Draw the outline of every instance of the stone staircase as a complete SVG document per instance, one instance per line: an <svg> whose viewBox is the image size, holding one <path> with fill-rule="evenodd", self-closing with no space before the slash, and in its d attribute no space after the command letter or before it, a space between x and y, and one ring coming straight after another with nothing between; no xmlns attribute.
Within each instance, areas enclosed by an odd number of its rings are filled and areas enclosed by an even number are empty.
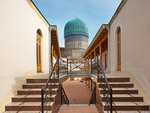
<svg viewBox="0 0 150 113"><path fill-rule="evenodd" d="M134 85L131 81L130 83L130 79L129 77L115 76L108 76L107 78L109 83L112 88L113 98L113 113L150 113L149 109L149 105L145 103L142 96L138 94L140 93L138 91L135 87L134 89ZM102 104L103 102L105 112L107 112L107 109L109 109L107 105L105 105L105 100L103 94L105 92L103 92L101 87L105 85L106 84L100 84L99 79L98 81L100 93L101 98L102 96Z"/></svg>
<svg viewBox="0 0 150 113"><path fill-rule="evenodd" d="M12 97L12 102L9 104L5 106L5 112L3 113L40 113L41 111L41 88L44 87L44 86L48 79L48 77L39 77L37 78L27 78L26 80L26 84L24 84L22 85L22 89L18 90L17 95L14 97ZM50 98L50 95L48 101L50 105L50 107L48 108L49 112L52 112L55 101L56 95L57 95L57 91L59 87L59 79L55 79L55 82L51 83L52 84L47 87L52 87L52 91L51 92L52 96ZM50 91L47 92L50 93Z"/></svg>
<svg viewBox="0 0 150 113"><path fill-rule="evenodd" d="M134 83L130 82L130 78L129 77L115 76L107 76L108 80L109 83L112 88L113 92L113 113L150 113L149 109L149 105L145 103L143 98L139 93L139 91L135 88L134 87ZM16 96L12 97L12 102L9 104L5 106L5 112L3 113L41 113L41 88L44 87L45 84L48 78L48 77L36 77L32 78L28 78L26 79L26 83L22 85L22 89L18 90ZM55 82L51 81L52 83L47 87L51 87L53 88L51 92L52 96L48 100L50 105L49 110L50 113L52 113L52 112L56 98L57 92L58 94L58 89L60 86L59 81L60 83L59 79L56 79ZM102 104L104 105L104 109L106 113L107 113L108 106L106 105L105 104L105 100L102 94L104 93L101 87L105 85L106 84L101 84L98 79L99 91L100 89L100 95L102 98Z"/></svg>

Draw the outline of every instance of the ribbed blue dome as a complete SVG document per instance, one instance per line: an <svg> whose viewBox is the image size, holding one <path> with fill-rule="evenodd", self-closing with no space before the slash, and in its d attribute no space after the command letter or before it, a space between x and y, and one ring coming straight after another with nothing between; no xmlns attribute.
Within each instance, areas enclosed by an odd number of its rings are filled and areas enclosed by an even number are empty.
<svg viewBox="0 0 150 113"><path fill-rule="evenodd" d="M80 19L78 18L76 18L71 20L65 25L64 32L64 36L70 35L73 34L82 34L87 36L88 39L88 28L84 22Z"/></svg>

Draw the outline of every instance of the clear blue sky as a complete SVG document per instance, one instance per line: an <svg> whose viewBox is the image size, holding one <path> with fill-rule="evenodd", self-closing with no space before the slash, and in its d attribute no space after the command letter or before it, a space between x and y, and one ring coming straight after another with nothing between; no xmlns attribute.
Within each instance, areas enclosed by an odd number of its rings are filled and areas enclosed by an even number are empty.
<svg viewBox="0 0 150 113"><path fill-rule="evenodd" d="M64 47L64 27L67 22L76 17L80 18L82 20L87 24L89 31L89 45L92 40L102 24L108 24L113 15L118 7L121 1L122 0L33 0L33 1L44 16L50 24L51 25L57 25L58 32L59 42L60 47Z"/></svg>

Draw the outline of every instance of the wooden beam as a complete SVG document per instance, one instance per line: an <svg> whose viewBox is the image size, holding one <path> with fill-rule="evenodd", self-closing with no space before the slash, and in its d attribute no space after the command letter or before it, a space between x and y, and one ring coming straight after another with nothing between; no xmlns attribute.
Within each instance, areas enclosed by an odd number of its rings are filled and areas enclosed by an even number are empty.
<svg viewBox="0 0 150 113"><path fill-rule="evenodd" d="M89 50L89 52L87 52L87 55L85 57L92 53L96 47L97 48L100 44L101 45L102 42L105 41L106 37L107 38L107 35L97 44L94 43Z"/></svg>

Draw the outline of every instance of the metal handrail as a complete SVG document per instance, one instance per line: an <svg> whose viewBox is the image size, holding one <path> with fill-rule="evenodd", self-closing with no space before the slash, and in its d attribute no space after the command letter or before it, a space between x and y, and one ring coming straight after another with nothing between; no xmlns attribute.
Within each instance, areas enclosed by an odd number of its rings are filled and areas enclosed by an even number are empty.
<svg viewBox="0 0 150 113"><path fill-rule="evenodd" d="M64 74L68 75L68 59L65 60L61 58L59 58L59 74L64 75Z"/></svg>
<svg viewBox="0 0 150 113"><path fill-rule="evenodd" d="M105 76L104 77L105 81L109 90L111 89L111 86L109 84L104 71L103 68L102 64L100 64L101 73Z"/></svg>
<svg viewBox="0 0 150 113"><path fill-rule="evenodd" d="M47 86L48 88L48 84L51 79L54 72L54 70L59 62L59 60L58 58L53 68L47 81L45 85L41 90L41 109L42 113L44 113L44 102L45 100L44 95L44 91L45 93ZM48 99L48 94L46 96ZM55 78L55 77L54 76L54 78ZM50 94L50 96L51 96L51 95Z"/></svg>
<svg viewBox="0 0 150 113"><path fill-rule="evenodd" d="M41 90L41 109L42 113L44 113L45 108L46 108L44 104L46 103L47 108L48 110L48 102L49 98L48 100L49 94L51 97L51 88L52 87L48 87L48 86L50 82L50 86L51 86L51 82L49 81L54 80L55 80L55 78L59 78L60 76L59 75L61 72L66 73L66 76L68 72L67 71L68 71L68 67L66 69L66 66L68 66L68 64L67 63L69 62L67 62L61 58L60 58L58 59L57 59L56 63L55 63L53 68L50 74L49 75L48 79L45 85ZM66 70L66 71L62 70L61 71L61 67L65 67ZM61 61L66 62L66 65L63 64L62 65ZM49 88L48 90L46 89ZM54 77L53 76L54 74Z"/></svg>
<svg viewBox="0 0 150 113"><path fill-rule="evenodd" d="M92 93L90 100L89 105L92 104L96 104L96 85L95 85L93 90Z"/></svg>
<svg viewBox="0 0 150 113"><path fill-rule="evenodd" d="M104 82L106 86L104 87L103 88L103 94L106 100L109 100L110 110L109 108L110 112L111 113L112 113L112 89L108 82L108 80L104 71L102 64L101 65L100 60L96 59L93 65L95 66L93 68L92 65L92 60L91 63L91 73L93 74L97 74L97 78L99 79L104 78L104 79L105 80L100 82ZM109 97L110 98L107 97L105 93L107 92L105 91L107 87L108 91L109 95L108 93ZM96 73L93 73L94 72Z"/></svg>
<svg viewBox="0 0 150 113"><path fill-rule="evenodd" d="M59 61L59 60L58 58L53 68L47 81L44 87L43 86L43 91L45 91L47 86L48 86L48 84L51 78L55 68L56 68L56 66Z"/></svg>
<svg viewBox="0 0 150 113"><path fill-rule="evenodd" d="M110 113L112 113L113 109L112 108L112 89L108 82L107 78L103 69L103 67L101 63L100 66L101 72L100 72L103 76L108 89L110 97L109 96L110 100ZM98 75L99 77L99 74ZM105 97L105 94L104 95ZM106 98L107 98L107 97L106 96Z"/></svg>
<svg viewBox="0 0 150 113"><path fill-rule="evenodd" d="M61 86L61 94L62 92L61 96L64 96L62 97L61 98L61 106L63 103L63 98L65 99L64 102L65 100L65 104L69 105L69 100L64 90L63 86Z"/></svg>

